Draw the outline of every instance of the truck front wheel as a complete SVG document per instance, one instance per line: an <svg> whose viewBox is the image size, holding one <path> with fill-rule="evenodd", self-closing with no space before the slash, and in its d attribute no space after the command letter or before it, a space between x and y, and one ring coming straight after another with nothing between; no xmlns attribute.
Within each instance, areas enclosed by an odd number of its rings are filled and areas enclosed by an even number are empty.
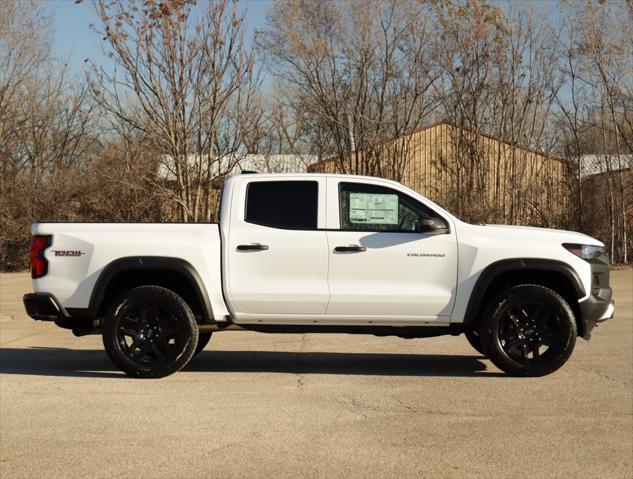
<svg viewBox="0 0 633 479"><path fill-rule="evenodd" d="M510 375L521 376L544 376L557 370L568 360L575 346L577 331L574 315L566 300L552 290L543 286L526 284L514 286L491 302L482 318L479 337L486 356L499 368Z"/></svg>
<svg viewBox="0 0 633 479"><path fill-rule="evenodd" d="M194 316L188 304L179 296L171 290L157 286L142 286L130 290L112 304L104 318L103 331L103 343L108 356L122 371L131 376L141 378L159 378L172 374L186 365L195 353L198 340L198 327Z"/></svg>
<svg viewBox="0 0 633 479"><path fill-rule="evenodd" d="M465 332L465 336L469 343L475 350L483 355L485 355L481 342L478 331L468 330Z"/></svg>

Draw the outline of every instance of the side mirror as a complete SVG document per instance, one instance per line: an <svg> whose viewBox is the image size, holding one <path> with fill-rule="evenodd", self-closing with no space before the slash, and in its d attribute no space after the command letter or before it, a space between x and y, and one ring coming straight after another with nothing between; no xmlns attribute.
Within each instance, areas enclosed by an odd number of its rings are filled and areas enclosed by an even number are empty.
<svg viewBox="0 0 633 479"><path fill-rule="evenodd" d="M448 226L445 221L439 218L432 218L428 219L419 219L419 227L418 231L425 233L435 233L439 234L448 232Z"/></svg>

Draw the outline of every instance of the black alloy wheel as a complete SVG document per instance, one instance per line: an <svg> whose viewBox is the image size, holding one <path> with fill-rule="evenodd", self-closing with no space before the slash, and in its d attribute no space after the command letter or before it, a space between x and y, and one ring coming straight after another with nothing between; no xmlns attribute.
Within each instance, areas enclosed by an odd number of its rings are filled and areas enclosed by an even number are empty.
<svg viewBox="0 0 633 479"><path fill-rule="evenodd" d="M182 328L178 328L178 319L168 310L160 306L156 306L149 304L138 303L134 304L127 304L120 312L121 317L117 330L117 338L120 347L127 356L142 364L152 365L167 361L173 361L181 354L189 339L187 334Z"/></svg>
<svg viewBox="0 0 633 479"><path fill-rule="evenodd" d="M575 345L577 331L575 317L566 301L551 289L538 285L520 285L512 288L492 302L483 317L479 335L485 353L497 367L512 375L533 376L542 376L553 372L562 366L569 358Z"/></svg>
<svg viewBox="0 0 633 479"><path fill-rule="evenodd" d="M199 334L198 343L195 351L194 356L196 356L202 351L203 351L211 339L212 335L212 332L200 332Z"/></svg>
<svg viewBox="0 0 633 479"><path fill-rule="evenodd" d="M563 329L560 312L550 309L543 303L531 301L515 303L504 310L499 326L499 339L502 347L506 354L515 360L525 362L546 361L549 356L558 356L563 349Z"/></svg>
<svg viewBox="0 0 633 479"><path fill-rule="evenodd" d="M485 356L485 353L482 346L478 331L474 331L469 329L464 332L465 336L469 343L476 351Z"/></svg>
<svg viewBox="0 0 633 479"><path fill-rule="evenodd" d="M112 306L104 321L103 340L106 351L115 364L127 374L135 377L152 378L164 377L183 368L195 353L198 339L198 328L194 316L186 302L171 290L156 286L142 286L129 291Z"/></svg>

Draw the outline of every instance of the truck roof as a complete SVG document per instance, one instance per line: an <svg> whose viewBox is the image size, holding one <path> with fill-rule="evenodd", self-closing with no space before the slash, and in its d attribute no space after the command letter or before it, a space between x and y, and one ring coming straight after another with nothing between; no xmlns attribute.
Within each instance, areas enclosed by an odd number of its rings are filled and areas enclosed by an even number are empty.
<svg viewBox="0 0 633 479"><path fill-rule="evenodd" d="M240 179L261 178L282 179L286 178L299 179L313 179L317 177L322 178L326 177L329 178L352 179L370 180L393 183L398 183L398 182L381 177L364 175L344 174L316 173L261 173L250 171L230 177L227 181Z"/></svg>

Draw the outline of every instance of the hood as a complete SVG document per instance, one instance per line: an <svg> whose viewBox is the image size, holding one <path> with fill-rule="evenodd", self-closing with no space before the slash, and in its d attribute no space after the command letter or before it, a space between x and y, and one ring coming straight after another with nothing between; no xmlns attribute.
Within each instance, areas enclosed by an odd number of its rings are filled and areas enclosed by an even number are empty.
<svg viewBox="0 0 633 479"><path fill-rule="evenodd" d="M547 240L553 240L568 243L574 243L601 246L605 246L602 242L592 237L582 233L566 230L542 228L538 227L531 227L523 226L486 224L477 226L483 230L481 232L485 234L486 231L494 231L501 235L506 234L506 236L516 236L522 239Z"/></svg>

